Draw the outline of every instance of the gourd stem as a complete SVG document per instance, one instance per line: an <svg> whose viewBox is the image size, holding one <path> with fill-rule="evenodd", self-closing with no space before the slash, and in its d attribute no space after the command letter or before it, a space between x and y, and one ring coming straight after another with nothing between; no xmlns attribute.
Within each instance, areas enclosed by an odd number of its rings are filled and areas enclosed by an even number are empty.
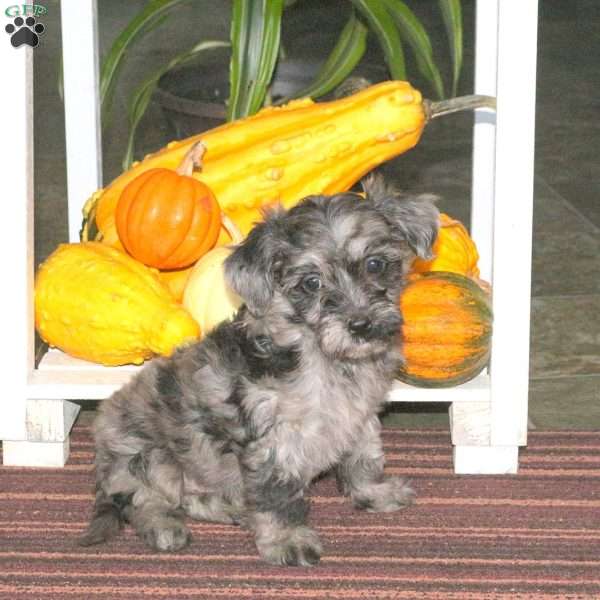
<svg viewBox="0 0 600 600"><path fill-rule="evenodd" d="M234 245L241 243L243 241L244 237L242 233L235 223L224 213L221 213L221 219L222 225L227 232L230 236Z"/></svg>
<svg viewBox="0 0 600 600"><path fill-rule="evenodd" d="M180 165L176 170L179 175L183 175L192 176L194 168L202 170L202 159L207 149L201 140L191 146L185 155ZM227 232L232 239L232 243L237 245L243 241L244 237L242 233L235 223L223 212L221 214L221 222L222 226Z"/></svg>
<svg viewBox="0 0 600 600"><path fill-rule="evenodd" d="M192 176L194 168L202 169L202 159L206 151L206 147L202 141L198 141L190 147L176 171L180 175Z"/></svg>
<svg viewBox="0 0 600 600"><path fill-rule="evenodd" d="M496 109L496 98L492 96L480 95L468 95L439 101L424 100L423 103L424 110L428 121L437 117L456 112L468 110L473 110L479 108L485 108Z"/></svg>

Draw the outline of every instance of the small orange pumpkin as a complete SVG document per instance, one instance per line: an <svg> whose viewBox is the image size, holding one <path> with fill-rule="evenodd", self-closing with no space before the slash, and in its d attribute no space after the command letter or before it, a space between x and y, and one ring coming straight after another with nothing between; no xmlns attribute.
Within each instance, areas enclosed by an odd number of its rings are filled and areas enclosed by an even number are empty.
<svg viewBox="0 0 600 600"><path fill-rule="evenodd" d="M400 306L403 316L402 332L404 363L397 377L402 381L420 387L449 387L463 383L475 377L489 363L492 328L492 312L489 294L472 279L456 273L442 272L430 272L410 275L409 282L400 297Z"/></svg>
<svg viewBox="0 0 600 600"><path fill-rule="evenodd" d="M415 259L412 266L412 272L417 273L436 271L454 272L477 279L480 273L478 266L479 255L476 246L465 227L461 222L441 212L440 217L440 227L436 241L432 249L434 256L431 260Z"/></svg>
<svg viewBox="0 0 600 600"><path fill-rule="evenodd" d="M180 269L191 265L214 246L218 238L221 226L221 213L216 198L208 186L191 176L194 166L200 166L205 148L202 143L196 143L187 153L178 169L155 168L142 173L125 187L118 201L115 214L116 225L119 238L128 253L144 264L161 269Z"/></svg>

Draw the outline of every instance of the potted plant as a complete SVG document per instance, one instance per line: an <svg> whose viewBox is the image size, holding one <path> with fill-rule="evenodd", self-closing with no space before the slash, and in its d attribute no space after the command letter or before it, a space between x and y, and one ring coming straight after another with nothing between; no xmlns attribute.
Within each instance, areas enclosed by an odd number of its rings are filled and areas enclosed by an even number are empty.
<svg viewBox="0 0 600 600"><path fill-rule="evenodd" d="M446 92L442 76L434 58L430 38L425 27L407 3L400 0L339 0L340 9L347 12L347 20L337 40L326 57L308 68L295 69L295 80L293 64L282 59L281 26L288 11L296 10L303 0L232 0L229 40L201 40L191 48L169 59L141 83L131 96L128 108L129 133L123 164L124 169L128 169L134 158L136 130L152 98L158 97L165 109L207 119L192 124L200 131L224 120L232 120L252 115L265 105L303 96L318 98L331 94L352 76L363 75L358 67L370 43L378 42L385 60L385 69L375 70L375 78L408 79L404 47L412 48L417 71L427 83L433 96L444 99ZM139 38L162 22L178 5L190 0L149 0L120 33L103 59L101 73L101 95L103 118L107 116L119 74L128 53ZM438 5L448 35L452 67L450 95L455 95L462 62L462 28L460 0L439 0ZM191 75L194 89L210 90L206 98L193 98L174 92L170 83ZM214 59L210 75L187 68L209 51ZM190 132L180 131L182 137Z"/></svg>

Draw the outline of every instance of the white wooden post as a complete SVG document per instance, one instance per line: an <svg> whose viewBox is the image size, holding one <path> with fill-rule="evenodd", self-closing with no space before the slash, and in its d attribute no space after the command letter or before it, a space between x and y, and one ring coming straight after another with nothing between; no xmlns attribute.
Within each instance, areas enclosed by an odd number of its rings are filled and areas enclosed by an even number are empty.
<svg viewBox="0 0 600 600"><path fill-rule="evenodd" d="M473 192L481 195L473 198L475 232L483 239L491 239L494 324L492 351L489 404L482 403L473 411L466 405L453 405L451 411L453 433L455 470L460 473L516 473L518 466L518 446L526 444L528 395L532 221L533 209L533 182L538 0L524 0L519 3L519 18L514 19L514 4L508 0L487 1L479 1L477 25L476 59L478 63L487 56L485 48L490 39L493 48L493 28L497 31L497 62L488 66L490 71L496 71L496 90L497 104L495 142L490 131L477 132L474 139L475 167L485 169L485 175L475 171ZM490 207L490 191L484 179L492 173L486 162L493 166L493 229L491 238L485 235ZM476 93L490 93L491 77L485 74L485 66L479 64ZM488 269L489 243L482 242L483 266ZM482 116L475 128L487 127ZM495 20L492 4L498 4ZM489 152L493 144L493 157Z"/></svg>
<svg viewBox="0 0 600 600"><path fill-rule="evenodd" d="M33 283L33 49L25 45L15 48L11 45L9 36L4 34L0 44L0 57L5 83L2 94L3 113L2 124L3 149L0 164L0 175L3 187L3 207L6 225L0 240L2 255L9 258L5 263L5 276L11 287L3 293L0 327L2 339L0 346L0 363L2 367L3 390L0 399L0 439L5 440L25 439L26 389L28 372L33 368L34 343L32 287Z"/></svg>
<svg viewBox="0 0 600 600"><path fill-rule="evenodd" d="M525 445L527 433L527 400L528 394L533 202L537 42L538 0L528 0L520 3L518 20L514 18L514 3L502 0L499 9L499 39L497 97L496 165L493 252L493 304L495 319L492 347L492 445Z"/></svg>
<svg viewBox="0 0 600 600"><path fill-rule="evenodd" d="M10 118L6 118L6 139L11 139L11 150L2 162L3 180L13 186L7 208L11 225L1 242L6 256L12 257L9 269L13 288L5 299L1 318L6 342L0 346L0 357L5 370L7 388L0 405L0 437L3 441L3 462L10 465L61 466L65 464L69 451L69 432L80 408L62 396L60 382L45 387L46 396L40 396L40 379L38 371L34 369L33 274L33 98L32 62L35 50L25 46L15 49L7 42L2 45L1 54L5 75L11 83L5 92L4 100L8 102ZM98 98L98 56L95 0L62 0L61 4L69 210L69 241L78 241L82 204L101 184L100 108Z"/></svg>
<svg viewBox="0 0 600 600"><path fill-rule="evenodd" d="M491 282L492 274L492 252L495 167L496 112L489 109L483 108L475 111L475 123L473 135L472 178L471 235L478 249L481 278ZM496 84L498 39L498 0L477 1L476 10L475 43L475 86L474 93L496 97Z"/></svg>
<svg viewBox="0 0 600 600"><path fill-rule="evenodd" d="M67 167L69 238L71 242L78 242L82 218L82 207L91 194L102 186L101 115L99 96L99 70L97 32L97 9L96 0L61 0L61 10L66 141Z"/></svg>

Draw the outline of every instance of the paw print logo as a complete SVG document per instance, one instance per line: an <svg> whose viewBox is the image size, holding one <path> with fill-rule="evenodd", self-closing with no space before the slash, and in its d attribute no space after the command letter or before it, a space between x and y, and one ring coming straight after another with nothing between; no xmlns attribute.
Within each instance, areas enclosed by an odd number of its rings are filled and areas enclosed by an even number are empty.
<svg viewBox="0 0 600 600"><path fill-rule="evenodd" d="M36 47L39 42L39 35L43 34L45 30L45 26L41 23L37 23L35 18L30 16L24 20L22 17L16 17L13 22L13 24L6 25L5 30L11 36L10 40L12 45L16 48L24 44L26 44L32 47Z"/></svg>

